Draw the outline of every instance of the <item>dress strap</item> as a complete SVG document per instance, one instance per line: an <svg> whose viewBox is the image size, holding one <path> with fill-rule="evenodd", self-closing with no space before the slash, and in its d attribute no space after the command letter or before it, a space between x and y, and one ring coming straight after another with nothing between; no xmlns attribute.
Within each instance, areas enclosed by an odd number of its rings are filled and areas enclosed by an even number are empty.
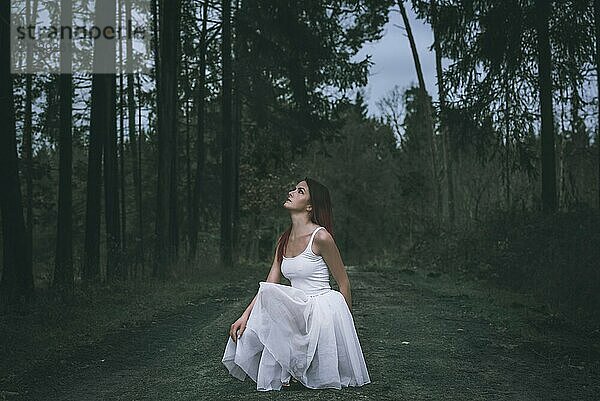
<svg viewBox="0 0 600 401"><path fill-rule="evenodd" d="M309 241L307 248L307 250L311 250L312 252L312 244L315 236L318 230L319 230L325 227L320 226L314 230Z"/></svg>

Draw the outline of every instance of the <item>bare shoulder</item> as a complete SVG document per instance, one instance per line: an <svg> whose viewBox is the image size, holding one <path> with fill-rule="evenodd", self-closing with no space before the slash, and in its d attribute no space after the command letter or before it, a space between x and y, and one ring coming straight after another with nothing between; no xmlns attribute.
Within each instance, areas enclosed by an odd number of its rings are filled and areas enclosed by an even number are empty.
<svg viewBox="0 0 600 401"><path fill-rule="evenodd" d="M322 249L331 249L335 247L335 242L333 238L329 232L325 228L317 231L314 238L314 253L320 256Z"/></svg>
<svg viewBox="0 0 600 401"><path fill-rule="evenodd" d="M315 235L315 241L317 241L317 243L325 243L329 242L333 243L334 242L333 238L329 232L324 228L325 229L318 230L316 234Z"/></svg>

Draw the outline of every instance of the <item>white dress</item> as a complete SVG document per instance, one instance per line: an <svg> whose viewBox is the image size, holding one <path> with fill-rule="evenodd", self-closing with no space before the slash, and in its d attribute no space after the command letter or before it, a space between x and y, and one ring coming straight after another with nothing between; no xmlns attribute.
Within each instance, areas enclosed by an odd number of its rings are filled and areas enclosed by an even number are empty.
<svg viewBox="0 0 600 401"><path fill-rule="evenodd" d="M353 318L342 294L330 288L328 267L322 257L313 253L312 244L316 232L323 227L318 227L312 234L306 249L299 256L283 259L281 267L282 274L291 281L291 286L260 281L257 298L247 322L246 329L236 343L229 337L222 360L231 375L243 381L248 376L256 382L258 391L279 390L293 376L307 388L340 388L350 386L360 386L371 383L355 327Z"/></svg>

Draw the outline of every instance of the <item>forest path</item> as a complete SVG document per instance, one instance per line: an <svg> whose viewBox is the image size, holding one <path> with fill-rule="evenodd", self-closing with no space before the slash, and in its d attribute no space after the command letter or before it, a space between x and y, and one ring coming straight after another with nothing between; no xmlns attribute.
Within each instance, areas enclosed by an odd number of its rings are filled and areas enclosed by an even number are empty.
<svg viewBox="0 0 600 401"><path fill-rule="evenodd" d="M314 391L297 386L278 392L258 392L250 378L242 382L230 376L221 362L230 324L239 316L258 288L224 287L216 297L196 300L175 313L138 328L116 332L91 349L81 349L52 366L38 367L20 380L21 391L16 394L0 394L0 399L15 400L266 400L439 400L593 400L600 394L600 352L597 333L582 334L550 319L542 308L522 300L499 300L495 294L474 283L462 283L445 275L437 276L418 271L372 272L362 271L351 267L348 271L352 282L354 318L372 382L364 387Z"/></svg>

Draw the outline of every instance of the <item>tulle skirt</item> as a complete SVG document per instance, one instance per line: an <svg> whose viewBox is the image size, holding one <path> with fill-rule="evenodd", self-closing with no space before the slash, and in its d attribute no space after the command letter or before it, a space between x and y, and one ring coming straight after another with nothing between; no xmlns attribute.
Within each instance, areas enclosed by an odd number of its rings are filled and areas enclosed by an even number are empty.
<svg viewBox="0 0 600 401"><path fill-rule="evenodd" d="M261 282L257 299L247 322L246 329L235 343L229 336L222 361L231 375L243 381L248 376L256 382L258 391L278 390L293 377L309 388L339 388L351 386L361 386L371 382L355 328L353 318L341 293L335 290L324 290L318 295L308 295L300 289L275 283Z"/></svg>

